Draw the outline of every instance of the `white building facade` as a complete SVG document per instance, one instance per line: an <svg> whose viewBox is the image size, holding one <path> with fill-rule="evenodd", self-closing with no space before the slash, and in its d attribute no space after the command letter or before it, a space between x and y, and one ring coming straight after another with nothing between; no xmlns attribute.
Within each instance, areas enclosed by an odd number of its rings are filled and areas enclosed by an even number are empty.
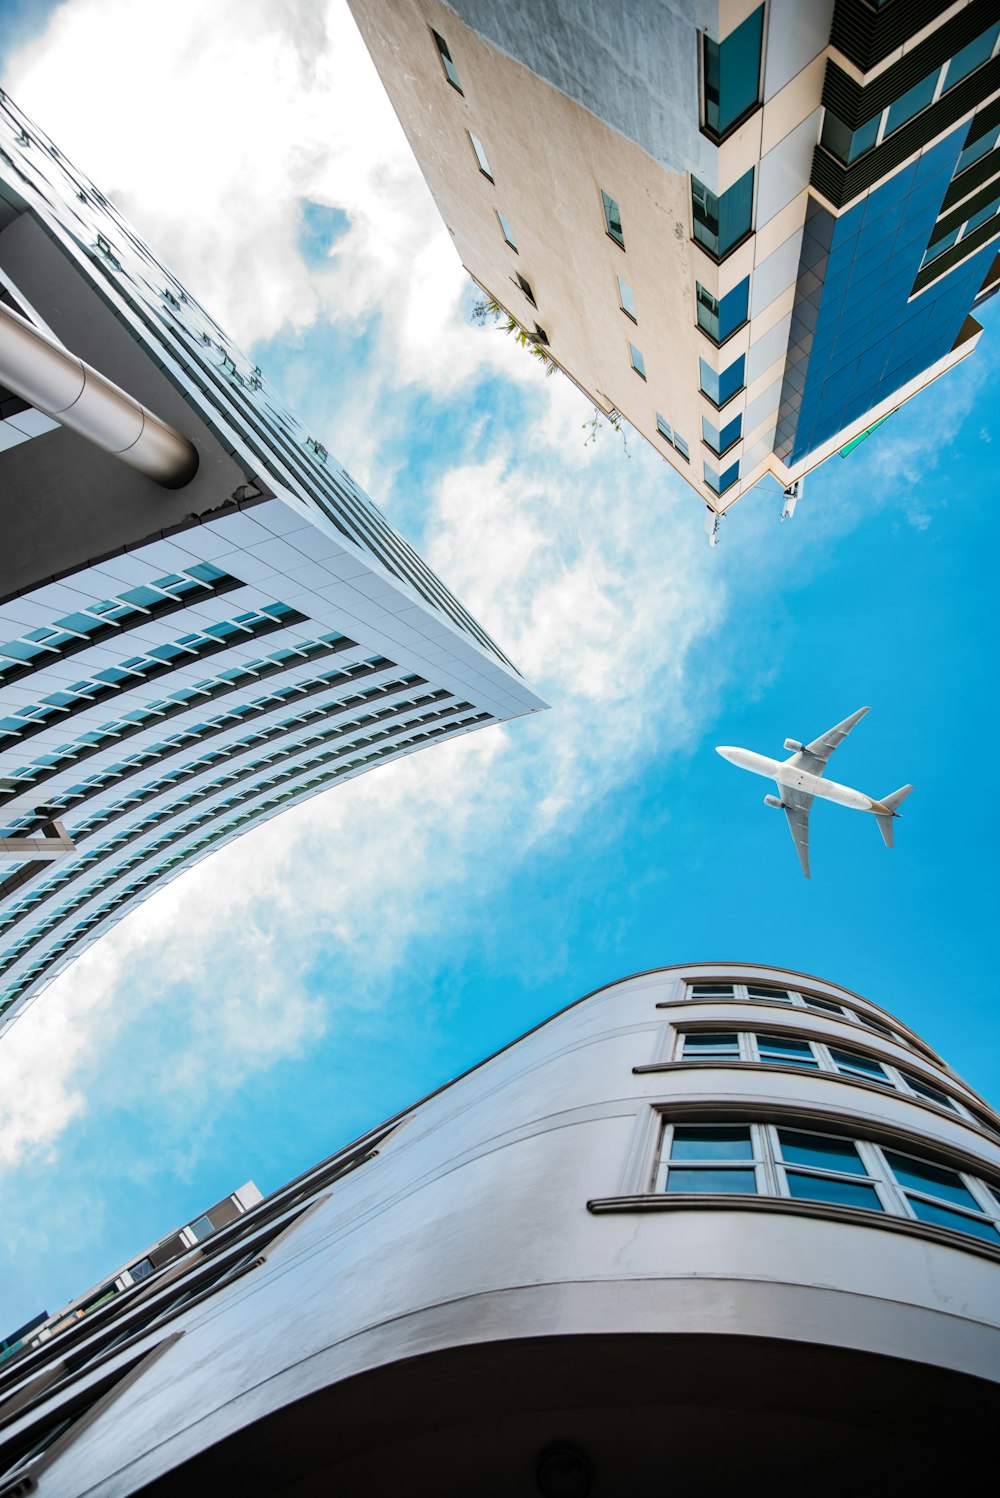
<svg viewBox="0 0 1000 1498"><path fill-rule="evenodd" d="M126 1291L69 1330L0 1364L0 1494L157 1495L229 1490L255 1494L621 1494L654 1491L667 1479L708 1494L746 1487L828 1491L886 1476L917 1487L944 1479L996 1408L1000 1381L1000 1118L902 1021L857 994L802 973L745 964L701 963L646 972L599 989L260 1204L167 1270Z"/></svg>
<svg viewBox="0 0 1000 1498"><path fill-rule="evenodd" d="M79 952L173 875L286 807L401 754L544 706L503 653L324 448L285 409L265 378L153 256L103 196L11 102L0 94L0 488L5 522L0 571L0 1030ZM193 460L171 488L136 470L127 425L132 416L139 430L166 432ZM47 411L27 399L51 364L86 371L86 394ZM80 419L95 389L113 404Z"/></svg>

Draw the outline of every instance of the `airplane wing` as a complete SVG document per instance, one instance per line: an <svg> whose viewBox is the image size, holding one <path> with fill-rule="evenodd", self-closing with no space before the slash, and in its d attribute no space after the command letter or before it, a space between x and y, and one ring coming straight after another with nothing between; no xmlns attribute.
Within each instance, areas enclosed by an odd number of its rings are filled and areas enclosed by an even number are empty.
<svg viewBox="0 0 1000 1498"><path fill-rule="evenodd" d="M794 754L788 763L795 767L816 775L822 775L828 761L834 751L848 735L853 728L871 708L863 707L821 736Z"/></svg>
<svg viewBox="0 0 1000 1498"><path fill-rule="evenodd" d="M805 877L810 879L808 835L809 827L808 818L813 796L783 785L778 785L788 824L796 847Z"/></svg>

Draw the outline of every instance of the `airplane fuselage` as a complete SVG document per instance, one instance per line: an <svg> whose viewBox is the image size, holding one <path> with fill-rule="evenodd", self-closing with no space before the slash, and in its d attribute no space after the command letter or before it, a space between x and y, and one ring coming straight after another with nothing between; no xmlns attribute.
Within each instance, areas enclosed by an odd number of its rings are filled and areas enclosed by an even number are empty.
<svg viewBox="0 0 1000 1498"><path fill-rule="evenodd" d="M889 809L880 802L854 789L796 767L788 761L779 761L742 748L723 746L717 752L729 762L739 767L772 780L780 787L787 786L804 794L828 800L857 810L891 816Z"/></svg>

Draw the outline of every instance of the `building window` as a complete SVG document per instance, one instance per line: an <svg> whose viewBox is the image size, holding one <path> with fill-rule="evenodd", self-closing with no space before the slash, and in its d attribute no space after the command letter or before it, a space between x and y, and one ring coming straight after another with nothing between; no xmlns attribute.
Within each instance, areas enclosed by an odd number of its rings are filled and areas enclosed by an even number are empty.
<svg viewBox="0 0 1000 1498"><path fill-rule="evenodd" d="M550 341L547 333L536 321L534 324L534 342L539 345L548 346Z"/></svg>
<svg viewBox="0 0 1000 1498"><path fill-rule="evenodd" d="M637 323L637 318L634 298L632 290L619 274L617 280L620 309L633 321Z"/></svg>
<svg viewBox="0 0 1000 1498"><path fill-rule="evenodd" d="M519 272L515 272L515 279L516 283L526 298L533 307L537 305L531 285Z"/></svg>
<svg viewBox="0 0 1000 1498"><path fill-rule="evenodd" d="M646 374L644 359L641 352L633 343L629 342L629 347L631 363L633 370L645 380Z"/></svg>
<svg viewBox="0 0 1000 1498"><path fill-rule="evenodd" d="M460 93L464 92L447 44L441 35L432 29L432 33L440 58L445 75L449 83Z"/></svg>
<svg viewBox="0 0 1000 1498"><path fill-rule="evenodd" d="M985 32L879 112L852 131L848 125L827 108L825 114L820 143L843 163L850 164L901 128L997 53L1000 42L1000 23L995 23Z"/></svg>
<svg viewBox="0 0 1000 1498"><path fill-rule="evenodd" d="M484 147L476 135L469 131L469 136L480 171L492 183L494 179Z"/></svg>
<svg viewBox="0 0 1000 1498"><path fill-rule="evenodd" d="M742 413L720 429L713 426L706 417L702 417L702 431L703 441L718 457L730 449L742 437Z"/></svg>
<svg viewBox="0 0 1000 1498"><path fill-rule="evenodd" d="M685 461L690 461L689 447L687 442L669 425L661 414L657 412L656 417L657 429L660 435L673 446Z"/></svg>
<svg viewBox="0 0 1000 1498"><path fill-rule="evenodd" d="M759 101L764 9L761 5L720 43L703 35L704 128L716 141L721 139L757 107Z"/></svg>
<svg viewBox="0 0 1000 1498"><path fill-rule="evenodd" d="M910 1072L901 1070L900 1075L908 1088L917 1096L953 1111L957 1111L954 1102L947 1094Z"/></svg>
<svg viewBox="0 0 1000 1498"><path fill-rule="evenodd" d="M982 158L995 148L1000 137L1000 123L966 147L961 154L955 169L955 177L959 176L967 168Z"/></svg>
<svg viewBox="0 0 1000 1498"><path fill-rule="evenodd" d="M750 280L748 276L718 301L700 282L696 282L696 306L698 326L718 345L724 342L746 322L748 318Z"/></svg>
<svg viewBox="0 0 1000 1498"><path fill-rule="evenodd" d="M738 1032L695 1032L681 1036L683 1059L741 1059L740 1036Z"/></svg>
<svg viewBox="0 0 1000 1498"><path fill-rule="evenodd" d="M699 359L700 381L701 392L718 408L725 406L744 386L745 356L741 355L721 372L715 370L703 359Z"/></svg>
<svg viewBox="0 0 1000 1498"><path fill-rule="evenodd" d="M601 193L606 231L610 238L624 250L625 247L620 209L617 202L601 188Z"/></svg>
<svg viewBox="0 0 1000 1498"><path fill-rule="evenodd" d="M873 1081L885 1085L891 1085L889 1077L884 1067L877 1062L856 1052L831 1046L828 1048L831 1061L839 1073L867 1081Z"/></svg>
<svg viewBox="0 0 1000 1498"><path fill-rule="evenodd" d="M1000 1246L1000 1189L959 1172L867 1140L796 1125L743 1122L665 1123L655 1190L668 1193L770 1195L879 1212L950 1228Z"/></svg>
<svg viewBox="0 0 1000 1498"><path fill-rule="evenodd" d="M504 239L510 248L517 252L518 248L509 223L503 214L497 209L496 214Z"/></svg>
<svg viewBox="0 0 1000 1498"><path fill-rule="evenodd" d="M971 215L965 222L953 227L947 232L932 240L922 258L921 267L933 262L955 245L965 240L984 224L997 217L1000 212L1000 193L984 206Z"/></svg>
<svg viewBox="0 0 1000 1498"><path fill-rule="evenodd" d="M721 260L752 231L754 172L752 168L720 196L713 193L696 178L691 178L693 229L695 241L717 261Z"/></svg>
<svg viewBox="0 0 1000 1498"><path fill-rule="evenodd" d="M707 461L703 464L704 480L720 497L739 480L739 462L738 460L722 471L717 473Z"/></svg>
<svg viewBox="0 0 1000 1498"><path fill-rule="evenodd" d="M686 986L686 997L695 999L730 998L753 1001L778 1002L799 1006L857 1021L891 1039L899 1039L890 1028L861 1010L852 1010L831 1000L804 992L798 992L766 984L691 983ZM932 1052L928 1052L932 1060L936 1059Z"/></svg>

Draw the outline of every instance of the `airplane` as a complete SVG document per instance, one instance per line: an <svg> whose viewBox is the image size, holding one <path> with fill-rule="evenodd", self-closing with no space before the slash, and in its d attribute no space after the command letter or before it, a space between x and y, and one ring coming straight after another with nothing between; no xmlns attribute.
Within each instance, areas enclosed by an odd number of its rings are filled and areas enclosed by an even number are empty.
<svg viewBox="0 0 1000 1498"><path fill-rule="evenodd" d="M897 808L913 789L909 783L878 801L856 790L822 778L830 756L870 708L864 706L813 742L805 745L791 738L784 741L785 750L794 751L788 760L778 761L744 749L728 746L717 747L716 752L729 762L775 781L781 795L765 795L766 806L784 809L805 877L810 879L808 835L810 806L816 796L875 815L886 846L893 847L893 819L899 815Z"/></svg>

